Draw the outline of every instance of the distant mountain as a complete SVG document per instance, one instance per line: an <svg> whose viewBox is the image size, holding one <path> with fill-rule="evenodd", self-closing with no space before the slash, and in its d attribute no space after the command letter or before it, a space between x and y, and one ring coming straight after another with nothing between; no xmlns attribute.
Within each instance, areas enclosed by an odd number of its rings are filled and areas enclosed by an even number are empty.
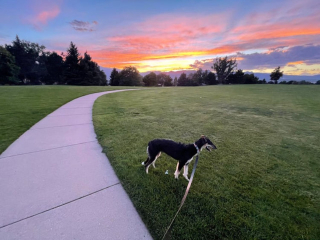
<svg viewBox="0 0 320 240"><path fill-rule="evenodd" d="M284 73L283 77L278 81L289 81L293 80L296 81L300 81L304 80L309 81L314 83L319 80L320 80L320 75L307 76L305 75L285 75ZM253 74L261 80L265 79L267 81L271 80L270 79L270 74L268 73L255 73ZM254 73L252 72L245 72L248 73Z"/></svg>
<svg viewBox="0 0 320 240"><path fill-rule="evenodd" d="M164 73L171 76L173 78L177 77L178 79L179 77L182 73L186 73L188 75L190 73L194 73L197 71L193 70L179 70L181 71L176 71L162 72ZM149 72L144 72L140 74L143 76L144 76L150 73L151 71L147 71ZM153 71L156 75L157 74L161 73L161 71Z"/></svg>
<svg viewBox="0 0 320 240"><path fill-rule="evenodd" d="M114 68L109 68L101 67L100 65L100 70L103 70L105 73L107 77L107 79L110 79L110 75L113 69Z"/></svg>
<svg viewBox="0 0 320 240"><path fill-rule="evenodd" d="M194 70L182 70L180 71L173 71L165 72L163 73L169 74L172 78L177 77L179 77L183 72L187 74L188 75L189 73L193 73L196 71ZM99 68L104 71L107 76L107 79L111 78L110 77L111 71L112 73L113 68L109 68L101 67ZM140 72L141 75L144 76L150 73L151 71L147 71L149 72ZM161 73L161 71L153 71L153 72L157 74ZM116 69L119 71L121 71L121 69Z"/></svg>

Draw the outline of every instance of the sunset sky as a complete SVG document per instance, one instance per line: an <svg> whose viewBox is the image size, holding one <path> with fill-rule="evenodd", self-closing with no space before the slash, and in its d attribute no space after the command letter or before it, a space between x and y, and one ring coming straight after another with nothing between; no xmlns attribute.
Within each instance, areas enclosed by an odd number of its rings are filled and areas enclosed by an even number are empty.
<svg viewBox="0 0 320 240"><path fill-rule="evenodd" d="M260 1L238 0L209 0L186 1L174 0L134 0L98 1L60 0L56 1L38 0L1 0L0 11L0 45L10 44L17 34L21 39L45 45L48 51L66 52L71 40L75 43L81 53L87 51L100 66L108 68L121 68L131 65L136 66L140 72L154 71L167 71L188 70L200 68L210 69L215 57L228 56L236 57L238 61L238 68L248 71L266 73L278 66L282 67L286 74L295 75L311 75L320 74L320 0L290 0L286 1L278 0Z"/></svg>

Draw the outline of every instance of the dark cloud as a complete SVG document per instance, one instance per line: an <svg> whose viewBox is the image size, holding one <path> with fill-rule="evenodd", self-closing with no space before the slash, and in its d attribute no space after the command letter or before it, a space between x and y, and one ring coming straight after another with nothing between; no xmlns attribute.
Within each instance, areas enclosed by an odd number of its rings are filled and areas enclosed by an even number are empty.
<svg viewBox="0 0 320 240"><path fill-rule="evenodd" d="M263 53L259 53L245 54L240 52L234 55L230 55L230 57L237 58L238 68L250 70L251 69L258 69L273 68L277 66L284 66L289 64L293 66L295 62L303 62L306 64L320 64L320 45L315 45L309 44L307 45L290 47L290 48L283 46L271 49L267 52ZM210 69L215 59L214 57L213 59L197 60L192 64L190 64L190 67L195 68Z"/></svg>
<svg viewBox="0 0 320 240"><path fill-rule="evenodd" d="M73 20L70 24L75 30L80 31L90 31L90 32L94 31L94 27L99 23L96 21L90 22L86 22L77 20Z"/></svg>
<svg viewBox="0 0 320 240"><path fill-rule="evenodd" d="M290 63L302 61L307 64L315 64L320 63L320 45L306 45L302 46L298 46L292 47L285 49L276 49L267 53L260 53L246 54L238 53L236 57L243 58L239 62L239 68L246 69L254 69L273 68L276 66L284 66Z"/></svg>

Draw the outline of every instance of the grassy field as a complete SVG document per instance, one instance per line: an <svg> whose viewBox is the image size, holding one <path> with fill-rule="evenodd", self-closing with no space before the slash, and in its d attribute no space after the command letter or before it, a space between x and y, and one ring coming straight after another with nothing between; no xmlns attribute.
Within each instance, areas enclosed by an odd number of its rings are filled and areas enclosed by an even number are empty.
<svg viewBox="0 0 320 240"><path fill-rule="evenodd" d="M140 163L147 158L146 150L147 142L155 138L167 138L191 144L203 134L209 137L219 149L211 152L203 151L200 155L198 166L192 186L185 204L175 222L171 239L319 239L320 233L320 106L320 86L242 85L244 86L222 86L179 88L160 88L101 96L94 105L94 124L98 139L135 206L155 239L161 239L180 203L188 182L180 175L179 181L173 180L176 161L163 154L157 162L157 168L150 167L148 176ZM163 174L169 169L169 175Z"/></svg>
<svg viewBox="0 0 320 240"><path fill-rule="evenodd" d="M92 87L62 86L0 86L0 154L15 140L37 122L62 105L78 97L92 93L120 89L120 87L102 87L98 86Z"/></svg>

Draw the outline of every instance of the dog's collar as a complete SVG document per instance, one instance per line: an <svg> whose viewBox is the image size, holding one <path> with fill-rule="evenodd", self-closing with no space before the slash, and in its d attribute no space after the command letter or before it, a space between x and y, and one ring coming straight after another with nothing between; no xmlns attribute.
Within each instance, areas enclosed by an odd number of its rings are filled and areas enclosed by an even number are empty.
<svg viewBox="0 0 320 240"><path fill-rule="evenodd" d="M200 152L198 146L194 143L194 145L197 151L197 156Z"/></svg>

